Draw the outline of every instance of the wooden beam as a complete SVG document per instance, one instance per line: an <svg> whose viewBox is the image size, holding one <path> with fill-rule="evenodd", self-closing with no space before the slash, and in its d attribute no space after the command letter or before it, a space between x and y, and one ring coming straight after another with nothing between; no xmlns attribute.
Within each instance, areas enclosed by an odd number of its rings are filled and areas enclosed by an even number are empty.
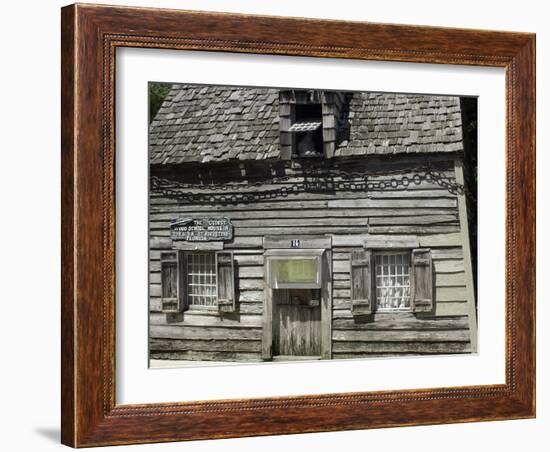
<svg viewBox="0 0 550 452"><path fill-rule="evenodd" d="M471 257L470 245L469 228L467 214L467 209L465 195L459 195L458 200L459 218L461 227L460 230L463 253L464 270L466 275L466 291L468 302L468 311L470 326L470 338L473 352L477 352L477 339L478 335L477 326L477 311L475 301L475 294L473 284L473 273ZM463 163L458 157L455 161L455 166L456 180L458 184L464 184Z"/></svg>

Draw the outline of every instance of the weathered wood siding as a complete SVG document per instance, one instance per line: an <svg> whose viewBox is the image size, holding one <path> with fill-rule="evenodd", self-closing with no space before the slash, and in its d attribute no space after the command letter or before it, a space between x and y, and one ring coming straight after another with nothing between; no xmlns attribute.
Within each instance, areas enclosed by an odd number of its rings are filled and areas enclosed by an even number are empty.
<svg viewBox="0 0 550 452"><path fill-rule="evenodd" d="M468 352L470 345L466 283L456 194L434 181L424 181L419 184L412 183L405 189L388 188L377 191L349 191L301 192L243 203L197 202L179 201L158 193L151 193L150 204L150 350L152 358L223 360L261 360L262 305L264 294L264 276L262 239L266 235L333 235L333 310L332 319L333 359L377 355L450 353ZM229 217L234 225L234 241L225 243L224 248L234 250L237 280L237 312L221 316L216 312L186 312L174 316L160 313L160 251L172 249L169 226L171 220L183 216ZM431 247L434 266L435 298L435 312L419 314L376 314L367 322L362 322L352 316L350 309L350 253L361 248L366 233L399 236L400 241L408 237L418 240L420 247ZM225 165L205 167L158 172L153 168L151 174L188 183L244 183L241 192L260 192L304 182L303 170L294 161L241 166ZM356 172L369 171L391 171L391 174L368 177L370 181L401 179L404 175L411 179L416 173L410 169L421 163L420 157L398 157L389 162L365 157L343 163L332 160L325 165ZM433 163L443 175L454 181L454 166L452 160ZM257 176L266 176L266 183L247 187L246 182L262 182ZM187 192L221 194L223 192L198 189ZM271 175L290 177L274 183L269 179ZM229 196L232 192L224 191L222 195Z"/></svg>

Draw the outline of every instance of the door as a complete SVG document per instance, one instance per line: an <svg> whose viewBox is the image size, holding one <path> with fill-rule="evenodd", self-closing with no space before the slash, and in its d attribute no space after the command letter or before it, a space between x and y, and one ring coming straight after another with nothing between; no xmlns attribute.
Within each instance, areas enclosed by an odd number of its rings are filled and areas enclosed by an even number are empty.
<svg viewBox="0 0 550 452"><path fill-rule="evenodd" d="M273 294L273 355L287 358L298 357L319 358L321 354L321 322L320 291L315 289L274 289Z"/></svg>

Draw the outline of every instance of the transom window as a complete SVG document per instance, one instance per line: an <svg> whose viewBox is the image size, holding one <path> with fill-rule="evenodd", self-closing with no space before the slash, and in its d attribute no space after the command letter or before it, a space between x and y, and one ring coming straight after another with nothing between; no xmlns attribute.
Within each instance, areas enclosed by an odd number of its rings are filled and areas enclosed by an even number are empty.
<svg viewBox="0 0 550 452"><path fill-rule="evenodd" d="M215 252L197 252L195 253L185 253L185 265L187 280L187 289L186 293L187 297L187 304L191 306L215 306L217 295L217 278Z"/></svg>
<svg viewBox="0 0 550 452"><path fill-rule="evenodd" d="M375 279L376 301L376 310L380 311L401 310L409 310L411 306L410 265L410 253L404 252L384 252L375 255Z"/></svg>

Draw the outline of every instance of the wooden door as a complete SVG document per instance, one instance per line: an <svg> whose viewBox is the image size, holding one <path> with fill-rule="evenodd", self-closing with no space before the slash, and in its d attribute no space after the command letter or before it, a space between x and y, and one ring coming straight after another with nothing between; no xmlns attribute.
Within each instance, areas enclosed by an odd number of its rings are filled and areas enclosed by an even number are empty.
<svg viewBox="0 0 550 452"><path fill-rule="evenodd" d="M318 290L300 289L279 289L273 291L273 352L274 356L297 357L321 357L321 318L320 295Z"/></svg>

